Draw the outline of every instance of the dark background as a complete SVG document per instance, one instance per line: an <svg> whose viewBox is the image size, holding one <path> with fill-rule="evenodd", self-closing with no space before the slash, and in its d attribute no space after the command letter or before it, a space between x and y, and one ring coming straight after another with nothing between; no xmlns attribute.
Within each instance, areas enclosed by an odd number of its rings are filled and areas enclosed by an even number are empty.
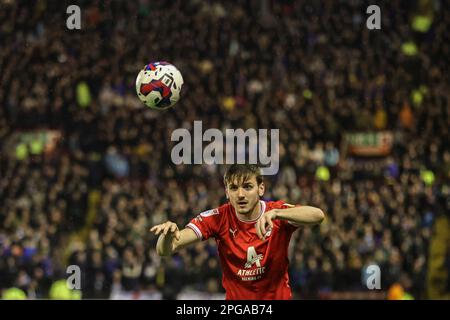
<svg viewBox="0 0 450 320"><path fill-rule="evenodd" d="M82 268L82 298L128 299L222 298L221 273L214 242L203 242L170 258L161 259L155 252L156 239L147 228L169 219L183 227L194 215L225 202L220 167L204 165L174 166L170 158L170 132L179 127L191 128L194 120L203 120L203 128L280 128L280 170L277 176L267 177L268 190L264 198L317 206L326 211L327 219L320 227L305 228L294 235L290 252L290 276L295 298L405 298L404 291L416 298L443 298L449 291L449 200L450 154L448 146L449 126L449 6L447 1L380 1L382 30L366 29L366 7L374 3L360 1L78 1L82 14L81 30L66 29L68 1L10 1L0 0L0 283L0 291L18 287L30 300L52 297L51 286L64 277L67 265L76 264ZM135 97L135 76L146 63L162 60L171 62L181 70L185 82L178 105L167 111L149 110ZM387 132L395 138L388 155L369 158L346 153L344 137L347 133ZM37 142L26 142L22 135L52 129L61 136L54 148L45 152ZM374 262L381 267L382 290L374 293L365 288L364 269ZM415 31L412 23L417 15L429 16L433 24L424 32ZM412 41L418 53L407 55L401 45ZM323 180L316 175L317 169L325 167L331 178ZM424 174L432 172L434 180L424 180Z"/></svg>

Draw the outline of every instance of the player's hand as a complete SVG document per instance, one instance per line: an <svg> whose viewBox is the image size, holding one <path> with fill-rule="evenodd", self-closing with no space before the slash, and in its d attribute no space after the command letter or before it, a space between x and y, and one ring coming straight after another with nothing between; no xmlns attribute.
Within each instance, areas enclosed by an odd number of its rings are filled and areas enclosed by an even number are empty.
<svg viewBox="0 0 450 320"><path fill-rule="evenodd" d="M273 224L272 220L276 219L277 217L277 213L276 209L274 210L270 210L264 213L263 214L259 220L257 221L255 226L258 237L262 240L265 240L266 234L268 231L273 229Z"/></svg>
<svg viewBox="0 0 450 320"><path fill-rule="evenodd" d="M176 240L180 240L180 232L178 226L174 223L170 221L165 222L165 223L154 226L150 229L150 232L152 232L156 235L158 235L163 234L164 236L168 235L170 236L174 236Z"/></svg>

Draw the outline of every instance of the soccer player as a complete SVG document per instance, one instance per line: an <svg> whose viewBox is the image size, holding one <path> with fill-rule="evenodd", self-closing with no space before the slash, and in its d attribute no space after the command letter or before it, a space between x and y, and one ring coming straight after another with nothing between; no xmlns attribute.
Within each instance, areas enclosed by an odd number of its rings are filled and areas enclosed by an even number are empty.
<svg viewBox="0 0 450 320"><path fill-rule="evenodd" d="M293 232L302 225L313 225L321 223L325 217L321 209L309 206L290 205L282 201L266 201L260 200L266 190L259 167L255 165L236 164L230 166L224 176L225 190L229 202L217 208L203 212L189 222L185 228L180 231L176 224L169 221L151 228L150 231L159 236L156 248L159 255L164 256L170 255L194 243L213 237L217 243L219 256L223 271L222 284L226 292L226 300L237 300L241 299L252 300L274 299L279 300L292 299L292 293L289 285L288 266L288 247Z"/></svg>

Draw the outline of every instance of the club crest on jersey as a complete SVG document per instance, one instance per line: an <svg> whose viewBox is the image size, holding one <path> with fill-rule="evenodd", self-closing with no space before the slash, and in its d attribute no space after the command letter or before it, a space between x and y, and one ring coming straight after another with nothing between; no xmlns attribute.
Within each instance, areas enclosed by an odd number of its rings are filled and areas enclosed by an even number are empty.
<svg viewBox="0 0 450 320"><path fill-rule="evenodd" d="M213 209L205 211L201 213L200 212L200 216L205 217L207 217L219 214L219 210L216 208L217 209Z"/></svg>

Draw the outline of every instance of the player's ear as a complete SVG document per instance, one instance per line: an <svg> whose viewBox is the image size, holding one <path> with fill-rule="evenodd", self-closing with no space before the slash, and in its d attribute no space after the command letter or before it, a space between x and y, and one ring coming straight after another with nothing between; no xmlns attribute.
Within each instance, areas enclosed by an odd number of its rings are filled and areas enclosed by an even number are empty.
<svg viewBox="0 0 450 320"><path fill-rule="evenodd" d="M258 191L259 197L262 197L265 191L265 187L264 182L260 182L262 183L258 185Z"/></svg>
<svg viewBox="0 0 450 320"><path fill-rule="evenodd" d="M225 189L226 199L229 200L229 196L227 188L225 186Z"/></svg>

